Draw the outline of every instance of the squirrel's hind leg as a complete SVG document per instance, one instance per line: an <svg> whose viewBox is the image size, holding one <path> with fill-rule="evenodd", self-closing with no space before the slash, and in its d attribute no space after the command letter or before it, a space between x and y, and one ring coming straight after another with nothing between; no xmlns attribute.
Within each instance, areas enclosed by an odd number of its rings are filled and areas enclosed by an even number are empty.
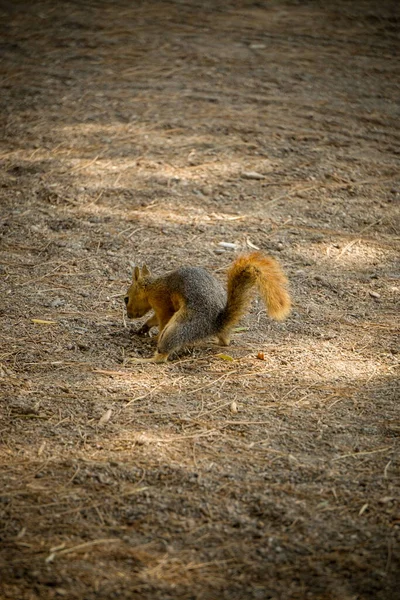
<svg viewBox="0 0 400 600"><path fill-rule="evenodd" d="M167 361L169 354L167 353L161 353L157 351L156 351L153 357L147 358L139 358L133 357L129 359L128 358L129 362L140 363L163 363Z"/></svg>
<svg viewBox="0 0 400 600"><path fill-rule="evenodd" d="M200 315L192 314L188 314L184 307L176 312L158 337L158 352L162 354L166 353L169 354L180 349L185 346L192 344L213 334L208 321Z"/></svg>
<svg viewBox="0 0 400 600"><path fill-rule="evenodd" d="M219 345L224 346L229 346L230 342L230 332L221 332L217 334L217 341Z"/></svg>

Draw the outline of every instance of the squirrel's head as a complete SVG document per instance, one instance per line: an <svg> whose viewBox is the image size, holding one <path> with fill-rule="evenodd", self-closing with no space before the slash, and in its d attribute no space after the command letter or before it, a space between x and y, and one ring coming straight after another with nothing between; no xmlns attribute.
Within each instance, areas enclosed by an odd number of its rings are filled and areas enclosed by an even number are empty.
<svg viewBox="0 0 400 600"><path fill-rule="evenodd" d="M141 270L138 266L134 268L132 284L130 286L124 299L126 306L127 314L128 318L139 318L146 314L151 308L148 298L148 294L146 288L146 283L150 276L150 272L146 265L144 265Z"/></svg>

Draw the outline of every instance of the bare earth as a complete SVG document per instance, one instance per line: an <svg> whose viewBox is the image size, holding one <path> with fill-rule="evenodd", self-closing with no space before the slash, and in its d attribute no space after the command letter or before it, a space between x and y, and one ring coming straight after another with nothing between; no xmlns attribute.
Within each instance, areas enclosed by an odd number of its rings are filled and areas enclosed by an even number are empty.
<svg viewBox="0 0 400 600"><path fill-rule="evenodd" d="M0 598L20 600L54 599L234 600L393 600L400 586L399 351L400 47L398 2L309 0L103 1L2 1L0 11L1 144L0 197L1 265ZM126 322L123 299L134 265L144 263L159 274L184 264L204 266L222 279L235 256L256 247L279 259L290 280L295 309L283 325L268 320L261 302L256 299L228 349L219 348L210 340L181 352L166 365L134 365L128 358L153 354L153 340L134 335L141 323Z"/></svg>

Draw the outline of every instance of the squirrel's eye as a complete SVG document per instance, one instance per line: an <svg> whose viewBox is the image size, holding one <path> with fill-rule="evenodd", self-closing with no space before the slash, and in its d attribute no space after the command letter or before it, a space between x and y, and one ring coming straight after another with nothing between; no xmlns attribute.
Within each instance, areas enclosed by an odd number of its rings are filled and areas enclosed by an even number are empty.
<svg viewBox="0 0 400 600"><path fill-rule="evenodd" d="M127 295L124 299L125 304L127 305L129 301L129 297Z"/></svg>

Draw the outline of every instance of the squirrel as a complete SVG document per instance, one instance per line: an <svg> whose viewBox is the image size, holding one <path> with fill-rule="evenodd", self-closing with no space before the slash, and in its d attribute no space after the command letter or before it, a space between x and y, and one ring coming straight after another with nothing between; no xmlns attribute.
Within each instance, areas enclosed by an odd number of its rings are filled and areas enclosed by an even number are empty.
<svg viewBox="0 0 400 600"><path fill-rule="evenodd" d="M265 304L268 316L280 322L290 313L291 301L287 288L287 278L276 260L259 252L253 252L237 258L229 268L227 276L227 292L218 280L203 268L185 266L160 277L152 276L147 266L134 268L133 280L124 299L128 318L140 318L153 308L154 313L136 333L145 334L154 326L158 326L157 348L153 358L133 358L132 362L150 362L161 363L167 361L170 354L184 346L215 335L222 346L229 345L231 331L246 311L257 288Z"/></svg>

